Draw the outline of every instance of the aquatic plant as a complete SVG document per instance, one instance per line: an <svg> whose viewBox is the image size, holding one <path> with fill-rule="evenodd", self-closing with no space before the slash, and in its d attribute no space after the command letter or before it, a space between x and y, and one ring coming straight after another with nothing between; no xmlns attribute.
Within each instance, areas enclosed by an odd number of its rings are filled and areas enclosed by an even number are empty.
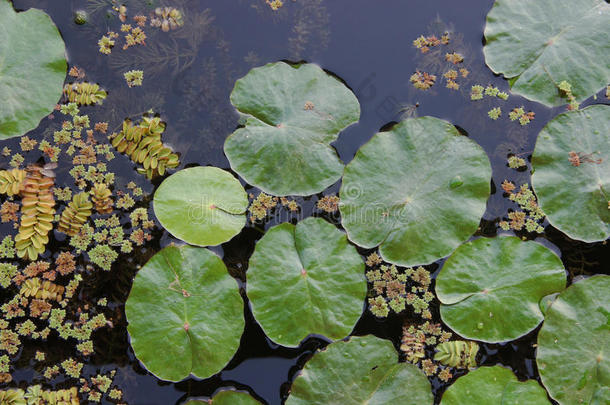
<svg viewBox="0 0 610 405"><path fill-rule="evenodd" d="M0 4L0 25L3 29L2 40L5 45L0 50L0 60L12 61L12 63L3 63L0 81L0 92L4 98L0 106L0 140L23 135L38 126L40 120L50 114L60 97L67 68L64 43L56 26L45 12L33 8L23 12L16 13L10 1L2 0ZM10 44L19 44L19 46L10 46Z"/></svg>
<svg viewBox="0 0 610 405"><path fill-rule="evenodd" d="M131 343L137 357L149 371L164 380L178 381L192 374L202 379L218 373L231 359L239 345L244 326L243 303L236 281L229 275L224 264L219 257L207 249L188 246L168 246L154 255L136 275L131 292L125 306ZM163 356L159 355L160 346L163 350ZM158 342L164 342L161 347Z"/></svg>
<svg viewBox="0 0 610 405"><path fill-rule="evenodd" d="M443 330L442 324L435 324L428 321L421 323L404 322L400 344L400 351L405 354L406 361L421 368L426 376L432 376L436 375L440 380L446 382L450 380L453 376L450 368L442 367L441 364L447 365L436 358L433 359L429 356L430 350L447 341L452 337L452 333Z"/></svg>
<svg viewBox="0 0 610 405"><path fill-rule="evenodd" d="M140 86L142 85L143 77L144 72L141 70L132 70L124 73L124 77L129 87Z"/></svg>
<svg viewBox="0 0 610 405"><path fill-rule="evenodd" d="M437 352L434 356L434 360L451 367L460 368L466 368L471 369L477 367L476 357L479 350L479 345L473 341L454 340L440 343L436 347Z"/></svg>
<svg viewBox="0 0 610 405"><path fill-rule="evenodd" d="M295 347L310 334L321 334L333 340L341 339L348 335L361 315L363 300L366 294L366 283L363 275L364 263L354 247L349 244L344 233L323 219L310 217L293 225L287 222L273 227L257 242L255 250L250 259L247 274L247 292L254 315L269 338L281 345ZM289 289L281 287L291 285ZM332 317L333 323L327 322Z"/></svg>
<svg viewBox="0 0 610 405"><path fill-rule="evenodd" d="M607 47L610 42L610 34L606 28L610 20L610 5L602 0L542 0L533 4L526 0L510 0L495 3L487 16L484 51L486 63L495 73L502 74L508 79L512 92L549 106L565 104L566 96L559 91L557 85L565 81L569 82L575 101L582 101L608 84L610 73L610 54ZM591 32L599 33L592 38ZM568 33L564 27L571 27Z"/></svg>
<svg viewBox="0 0 610 405"><path fill-rule="evenodd" d="M388 131L377 134L357 152L355 158L346 166L340 191L341 204L340 208L342 223L351 241L364 248L373 248L379 245L379 253L385 261L403 266L411 266L430 263L450 253L475 232L485 209L490 190L491 167L487 156L480 146L465 136L461 136L455 127L445 121L430 116L404 120ZM430 233L430 229L435 229L434 236Z"/></svg>
<svg viewBox="0 0 610 405"><path fill-rule="evenodd" d="M610 158L608 154L610 142L610 107L603 105L593 105L580 110L570 111L555 117L544 127L538 136L532 159L532 186L538 197L538 203L546 215L549 223L573 239L589 242L604 241L610 236L610 210L608 209L610 200Z"/></svg>
<svg viewBox="0 0 610 405"><path fill-rule="evenodd" d="M126 153L134 162L142 164L144 168L138 168L138 173L145 174L150 179L156 176L165 174L166 169L174 168L179 165L179 156L163 144L161 140L162 133L164 132L166 124L162 122L160 118L152 115L144 115L141 122L137 125L133 125L131 120L127 119L123 122L123 126L121 132L110 135L111 144L121 153Z"/></svg>
<svg viewBox="0 0 610 405"><path fill-rule="evenodd" d="M492 404L513 403L520 403L532 405L550 405L544 389L534 380L520 382L510 370L500 366L481 367L457 379L443 394L440 405L460 405L468 403Z"/></svg>
<svg viewBox="0 0 610 405"><path fill-rule="evenodd" d="M61 215L58 225L58 230L70 236L77 234L82 226L87 220L91 214L93 205L89 199L89 193L80 193L75 195L69 205L64 210Z"/></svg>
<svg viewBox="0 0 610 405"><path fill-rule="evenodd" d="M0 194L5 194L9 196L13 196L19 194L26 176L26 171L19 169L13 169L9 170L0 170Z"/></svg>
<svg viewBox="0 0 610 405"><path fill-rule="evenodd" d="M27 174L23 183L21 214L19 231L15 239L15 245L18 257L22 258L26 257L32 261L36 260L38 256L43 253L49 240L48 235L49 231L53 228L55 200L51 189L54 184L54 178L43 175L44 167L36 165L30 165L27 169Z"/></svg>
<svg viewBox="0 0 610 405"><path fill-rule="evenodd" d="M179 10L174 7L159 7L154 10L154 16L150 20L150 26L155 27L161 28L162 32L167 32L171 29L172 30L176 29L180 27L184 24L182 14Z"/></svg>
<svg viewBox="0 0 610 405"><path fill-rule="evenodd" d="M352 337L347 341L340 341L332 343L323 350L316 353L294 380L286 404L291 405L322 403L326 404L335 403L349 404L374 403L389 403L393 402L411 405L431 405L433 401L430 384L424 374L414 365L407 363L398 363L398 356L391 342L369 335L361 337Z"/></svg>
<svg viewBox="0 0 610 405"><path fill-rule="evenodd" d="M510 200L518 204L520 210L508 212L508 218L499 222L499 226L504 230L508 230L512 229L516 231L520 231L524 229L528 232L532 232L541 233L545 231L541 224L544 220L545 214L539 206L536 197L527 183L522 184L517 192L513 192L517 187L506 179L501 185L502 189ZM522 162L517 162L516 165Z"/></svg>
<svg viewBox="0 0 610 405"><path fill-rule="evenodd" d="M226 242L239 233L244 226L246 221L245 211L248 205L248 201L246 193L238 180L230 173L221 169L213 167L194 167L179 171L163 181L155 193L154 198L154 210L157 218L164 228L174 236L190 244L201 246L217 245Z"/></svg>
<svg viewBox="0 0 610 405"><path fill-rule="evenodd" d="M566 274L560 258L549 249L533 241L523 241L516 237L497 237L495 238L480 238L462 245L448 258L436 279L435 291L441 304L440 311L443 322L454 331L464 338L494 343L513 340L528 333L537 327L544 318L537 303L545 296L563 290L566 284Z"/></svg>
<svg viewBox="0 0 610 405"><path fill-rule="evenodd" d="M338 211L339 207L340 200L338 196L334 195L326 195L316 202L316 209L329 213L333 213Z"/></svg>
<svg viewBox="0 0 610 405"><path fill-rule="evenodd" d="M75 83L69 83L64 86L63 92L67 100L71 103L75 103L78 105L88 105L101 104L107 95L106 91L100 88L99 84L84 82L77 82Z"/></svg>
<svg viewBox="0 0 610 405"><path fill-rule="evenodd" d="M314 64L289 65L283 61L252 69L246 76L238 80L231 95L231 102L242 115L246 126L237 130L226 139L224 149L232 168L250 184L269 194L278 196L295 195L308 195L319 192L338 180L342 176L343 165L330 143L336 139L341 130L359 120L360 106L354 94L341 82Z"/></svg>

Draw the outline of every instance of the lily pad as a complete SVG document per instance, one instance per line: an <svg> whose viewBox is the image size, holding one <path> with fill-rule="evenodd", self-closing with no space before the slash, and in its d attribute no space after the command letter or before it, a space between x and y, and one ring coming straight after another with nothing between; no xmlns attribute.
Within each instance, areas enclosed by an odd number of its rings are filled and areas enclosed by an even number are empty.
<svg viewBox="0 0 610 405"><path fill-rule="evenodd" d="M262 404L247 393L238 391L228 390L224 390L213 396L210 401L196 400L190 400L184 405L253 405L258 405Z"/></svg>
<svg viewBox="0 0 610 405"><path fill-rule="evenodd" d="M436 280L436 292L441 304L441 317L450 328L465 338L493 343L513 340L528 333L537 327L544 318L539 303L543 297L564 289L566 284L565 270L559 257L549 249L533 241L523 241L516 237L497 237L495 238L480 238L460 246L446 261Z"/></svg>
<svg viewBox="0 0 610 405"><path fill-rule="evenodd" d="M392 342L369 335L364 337L353 337L348 341L341 341L330 344L326 349L316 354L307 363L292 385L291 392L285 404L289 405L330 404L355 405L384 405L392 403L404 405L424 405L434 403L429 381L420 369L409 363L398 363L398 356Z"/></svg>
<svg viewBox="0 0 610 405"><path fill-rule="evenodd" d="M131 342L136 356L151 373L164 380L178 381L192 375L201 378L207 378L219 372L231 359L239 346L244 327L243 304L236 281L229 275L223 262L209 250L186 245L181 247L169 246L156 253L137 274L125 308Z"/></svg>
<svg viewBox="0 0 610 405"><path fill-rule="evenodd" d="M578 282L572 285L559 295L548 311L542 327L538 335L538 347L536 359L542 382L553 399L562 404L610 404L610 329L610 303L608 299L610 292L610 276L598 275Z"/></svg>
<svg viewBox="0 0 610 405"><path fill-rule="evenodd" d="M65 46L58 29L46 13L37 9L31 9L24 12L15 12L10 2L4 0L0 0L0 30L1 34L0 49L0 93L2 97L0 104L0 140L20 136L37 127L41 119L50 114L62 95L63 85L67 69L67 63L65 57Z"/></svg>
<svg viewBox="0 0 610 405"><path fill-rule="evenodd" d="M557 116L546 125L538 136L532 160L533 169L532 184L540 205L550 223L571 238L589 242L601 241L610 237L610 212L608 208L610 200L610 106L594 105L578 111L571 111Z"/></svg>
<svg viewBox="0 0 610 405"><path fill-rule="evenodd" d="M441 405L487 404L517 405L521 404L534 405L550 405L545 390L534 380L519 382L515 375L508 369L498 366L491 367L481 367L457 379L444 393L441 400Z"/></svg>
<svg viewBox="0 0 610 405"><path fill-rule="evenodd" d="M486 63L494 72L503 74L510 82L512 92L549 106L561 105L567 102L566 95L561 93L558 88L559 83L566 81L571 85L572 95L580 102L607 85L610 75L610 30L607 29L610 24L610 5L602 0L538 0L534 2L527 0L504 0L495 2L487 17L485 32L486 43L484 50Z"/></svg>
<svg viewBox="0 0 610 405"><path fill-rule="evenodd" d="M340 131L359 120L360 106L354 94L339 80L323 71L319 66L312 64L291 65L279 62L252 69L246 76L238 80L231 95L231 102L246 119L245 125L227 138L224 149L232 168L249 183L272 195L309 195L320 192L337 181L342 175L343 165L330 143L336 140Z"/></svg>
<svg viewBox="0 0 610 405"><path fill-rule="evenodd" d="M364 263L354 246L350 245L344 233L331 224L320 218L309 217L295 225L284 223L271 228L257 244L250 260L247 275L247 292L255 318L261 325L268 337L277 343L286 346L296 346L310 334L319 334L334 340L343 338L351 332L362 313L367 290L367 285L364 275Z"/></svg>
<svg viewBox="0 0 610 405"><path fill-rule="evenodd" d="M346 230L351 241L360 246L370 249L380 244L380 253L385 261L404 266L410 266L430 263L449 254L476 231L485 209L490 190L491 168L486 154L479 145L459 133L455 127L446 121L431 117L404 120L387 132L378 133L358 151L355 157L346 167L340 192L342 224Z"/></svg>
<svg viewBox="0 0 610 405"><path fill-rule="evenodd" d="M230 173L221 169L213 167L194 167L179 171L163 181L155 193L154 198L154 212L163 227L175 237L193 245L202 246L218 245L229 240L239 233L244 226L246 221L245 212L248 206L247 194L237 179Z"/></svg>

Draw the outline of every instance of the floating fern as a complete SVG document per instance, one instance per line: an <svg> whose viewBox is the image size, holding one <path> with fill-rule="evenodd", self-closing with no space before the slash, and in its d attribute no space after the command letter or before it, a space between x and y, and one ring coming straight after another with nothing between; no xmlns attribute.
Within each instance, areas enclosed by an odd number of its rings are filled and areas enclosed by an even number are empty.
<svg viewBox="0 0 610 405"><path fill-rule="evenodd" d="M458 368L472 368L477 367L476 358L479 348L478 344L473 341L448 341L440 344L436 346L437 352L434 357L435 360L447 366Z"/></svg>
<svg viewBox="0 0 610 405"><path fill-rule="evenodd" d="M176 168L179 164L179 158L177 154L173 153L171 149L163 145L161 140L161 136L165 129L165 123L162 122L159 117L152 117L144 116L140 124L134 126L131 121L127 119L123 123L123 127L120 133L112 135L111 143L119 152L129 155L132 160L137 163L143 164L144 168L137 168L138 172L142 174L146 174L150 180L157 175L163 175L167 168Z"/></svg>
<svg viewBox="0 0 610 405"><path fill-rule="evenodd" d="M0 170L0 194L6 194L9 196L19 194L22 184L25 178L26 174L25 170L17 169L13 169L11 170Z"/></svg>
<svg viewBox="0 0 610 405"><path fill-rule="evenodd" d="M23 183L21 215L21 220L18 234L15 238L15 245L18 257L22 258L27 256L29 260L33 261L37 259L38 255L43 253L49 240L48 233L52 230L55 211L55 201L51 189L54 184L54 178L43 175L43 167L36 165L30 165L27 170L27 175Z"/></svg>
<svg viewBox="0 0 610 405"><path fill-rule="evenodd" d="M113 201L111 197L112 193L106 184L102 183L95 183L92 190L92 199L93 203L97 212L101 214L107 214L113 211Z"/></svg>
<svg viewBox="0 0 610 405"><path fill-rule="evenodd" d="M69 83L64 86L64 93L69 102L73 102L79 105L86 105L101 104L108 94L95 83L81 82L79 83Z"/></svg>
<svg viewBox="0 0 610 405"><path fill-rule="evenodd" d="M71 236L77 235L83 225L91 214L93 205L89 199L89 194L84 192L75 195L67 208L63 212L60 218L58 228L59 231Z"/></svg>
<svg viewBox="0 0 610 405"><path fill-rule="evenodd" d="M61 301L65 289L63 286L57 285L47 280L43 281L39 278L31 278L26 280L21 287L20 294L26 297L31 297L46 300L50 299L51 300Z"/></svg>

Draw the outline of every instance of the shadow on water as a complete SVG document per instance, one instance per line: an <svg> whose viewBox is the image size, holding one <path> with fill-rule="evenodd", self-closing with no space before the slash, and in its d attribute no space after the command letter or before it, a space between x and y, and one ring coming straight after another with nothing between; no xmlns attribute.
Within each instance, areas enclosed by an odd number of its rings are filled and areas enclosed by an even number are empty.
<svg viewBox="0 0 610 405"><path fill-rule="evenodd" d="M136 116L152 108L169 124L163 138L181 154L182 165L211 165L230 168L222 149L225 138L238 126L238 117L228 99L234 82L252 67L277 60L303 60L316 63L343 80L355 93L362 105L361 121L345 130L333 146L346 164L372 135L404 117L431 115L448 120L485 149L493 165L493 190L507 178L517 183L529 182L529 172L516 172L506 166L508 153L530 155L538 132L556 112L512 95L509 108L521 106L536 113L536 121L524 128L513 122L488 120L486 112L493 107L488 101L470 102L468 95L471 84L494 85L507 92L508 84L485 67L482 49L483 26L493 0L426 0L373 2L369 0L326 0L288 1L275 13L262 1L212 1L177 0L171 4L184 10L185 27L167 35L152 31L145 47L105 56L97 51L97 41L106 31L119 28L110 0L72 0L66 3L49 0L14 0L15 7L22 10L32 7L42 8L52 16L66 42L69 64L86 70L88 80L100 83L110 93L103 106L94 110L86 107L85 112L115 128L125 117ZM140 366L129 345L123 305L129 293L134 274L157 249L177 240L159 230L149 246L119 260L111 272L97 273L81 294L93 297L109 296L115 328L95 332L95 347L100 349L85 366L85 375L117 369L115 382L124 392L124 400L131 405L177 404L189 397L207 398L225 386L247 391L267 404L280 404L287 397L291 381L312 354L328 342L311 336L297 348L280 347L268 340L246 304L246 326L238 352L221 373L206 380L191 378L175 384L160 381ZM458 92L447 89L440 83L427 93L416 89L408 81L415 69L432 70L440 68L434 61L421 55L411 44L418 35L441 34L446 30L452 32L452 49L463 54L470 75ZM240 283L245 303L245 275L248 259L263 231L278 223L317 214L340 226L339 216L315 212L314 204L321 195L297 199L302 210L297 214L271 216L263 225L249 226L227 244L214 248ZM561 255L571 277L608 272L601 259L609 252L605 244L584 244L570 240L548 225L543 236ZM481 364L510 366L520 379L539 378L534 360L536 331L508 344L482 345ZM391 316L382 322L366 311L354 329L353 335L375 334L399 346L403 317ZM497 232L497 223L511 206L501 192L493 192L478 234L493 237ZM29 362L36 347L25 346L16 365L13 384L37 382L41 368ZM146 193L152 193L161 180L152 184L139 178L124 156L111 166L119 179L138 181ZM132 68L144 69L145 79L142 88L127 89L121 73ZM156 0L125 0L129 9L148 14L160 3ZM78 9L88 10L90 19L83 27L73 24L73 12ZM43 349L62 359L63 342L50 340ZM434 378L432 382L437 402L447 385ZM31 138L43 138L47 120L30 134ZM339 184L334 184L325 193L338 193Z"/></svg>

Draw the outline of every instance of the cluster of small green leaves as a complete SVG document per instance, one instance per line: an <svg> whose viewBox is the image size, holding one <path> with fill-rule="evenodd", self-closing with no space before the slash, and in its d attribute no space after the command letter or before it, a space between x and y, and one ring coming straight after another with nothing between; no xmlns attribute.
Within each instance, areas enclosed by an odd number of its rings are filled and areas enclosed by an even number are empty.
<svg viewBox="0 0 610 405"><path fill-rule="evenodd" d="M431 319L432 315L429 309L429 303L434 299L434 295L429 289L431 281L430 273L423 267L399 269L394 265L384 264L377 253L373 253L367 257L366 263L367 267L366 278L372 287L369 292L370 297L368 298L369 310L377 317L387 317L390 312L401 313L410 307L414 313L425 319Z"/></svg>
<svg viewBox="0 0 610 405"><path fill-rule="evenodd" d="M294 200L289 199L285 197L277 197L271 196L261 191L256 197L251 192L248 198L252 201L248 209L249 214L249 218L252 223L265 220L272 211L280 204L291 212L296 212L300 209L298 203Z"/></svg>
<svg viewBox="0 0 610 405"><path fill-rule="evenodd" d="M520 157L515 155L512 155L508 157L507 161L509 168L516 169L520 169L528 166L526 160Z"/></svg>
<svg viewBox="0 0 610 405"><path fill-rule="evenodd" d="M578 110L580 106L572 92L571 84L568 82L564 80L564 81L560 82L557 86L560 91L562 96L567 98L568 102L569 102L568 109L571 110Z"/></svg>
<svg viewBox="0 0 610 405"><path fill-rule="evenodd" d="M452 332L444 331L441 324L434 324L426 321L419 324L409 324L407 323L403 326L400 350L405 356L407 361L420 367L427 376L432 376L437 375L440 380L447 383L453 376L450 368L444 367L436 361L428 356L429 351L438 344L449 341L452 336Z"/></svg>
<svg viewBox="0 0 610 405"><path fill-rule="evenodd" d="M513 192L516 188L512 182L505 180L502 184L502 188L510 200L518 204L520 210L509 212L507 220L500 221L499 226L504 230L508 230L512 229L516 231L520 231L524 229L528 232L542 233L545 229L540 225L544 219L545 215L537 203L536 197L527 183L523 184L517 193Z"/></svg>
<svg viewBox="0 0 610 405"><path fill-rule="evenodd" d="M507 100L509 96L507 92L501 92L497 87L489 85L484 88L483 86L479 85L473 85L471 88L470 97L472 101L482 100L484 96L495 97L499 98L503 100Z"/></svg>
<svg viewBox="0 0 610 405"><path fill-rule="evenodd" d="M530 111L526 113L523 106L519 107L515 107L509 114L509 118L512 122L518 120L521 125L524 126L528 124L535 119L535 112Z"/></svg>

